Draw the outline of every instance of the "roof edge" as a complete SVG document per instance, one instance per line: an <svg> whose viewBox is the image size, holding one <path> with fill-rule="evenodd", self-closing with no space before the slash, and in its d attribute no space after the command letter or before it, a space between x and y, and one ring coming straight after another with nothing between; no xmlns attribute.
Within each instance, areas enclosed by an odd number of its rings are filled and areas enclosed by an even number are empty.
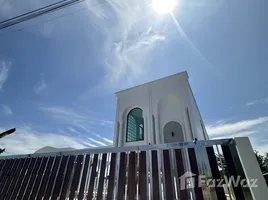
<svg viewBox="0 0 268 200"><path fill-rule="evenodd" d="M115 95L118 96L118 94L121 94L119 93L124 92L131 89L140 87L141 86L152 83L157 81L166 79L176 76L184 74L187 76L187 80L189 77L187 71L184 71L174 74L164 77L151 81L143 83L143 84L138 85L128 88L121 90L117 92L115 92Z"/></svg>

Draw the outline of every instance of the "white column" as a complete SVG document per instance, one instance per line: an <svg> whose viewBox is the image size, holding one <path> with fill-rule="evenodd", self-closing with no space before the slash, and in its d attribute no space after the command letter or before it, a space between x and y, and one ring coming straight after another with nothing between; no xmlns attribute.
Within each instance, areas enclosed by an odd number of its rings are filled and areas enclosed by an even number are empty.
<svg viewBox="0 0 268 200"><path fill-rule="evenodd" d="M144 136L145 144L148 144L150 141L150 134L148 126L149 126L148 121L148 117L146 116L142 117L145 119L144 124Z"/></svg>
<svg viewBox="0 0 268 200"><path fill-rule="evenodd" d="M122 129L124 129L123 124L124 124L122 120L120 123L119 121L119 130L118 145L119 147L123 146L123 138L124 140L123 135L124 130Z"/></svg>
<svg viewBox="0 0 268 200"><path fill-rule="evenodd" d="M257 187L249 187L252 194L253 199L256 200L262 200L267 198L268 196L268 189L264 178L261 171L255 155L248 137L237 137L239 138L235 138L236 145L239 157L243 168L245 173L246 179L250 180L255 179L259 180L255 183L259 186Z"/></svg>
<svg viewBox="0 0 268 200"><path fill-rule="evenodd" d="M159 117L158 112L155 116L155 130L156 144L160 144L161 140L159 126L160 128L159 121Z"/></svg>
<svg viewBox="0 0 268 200"><path fill-rule="evenodd" d="M118 147L119 134L120 126L119 122L117 120L115 123L115 127L114 136L113 145L114 147Z"/></svg>

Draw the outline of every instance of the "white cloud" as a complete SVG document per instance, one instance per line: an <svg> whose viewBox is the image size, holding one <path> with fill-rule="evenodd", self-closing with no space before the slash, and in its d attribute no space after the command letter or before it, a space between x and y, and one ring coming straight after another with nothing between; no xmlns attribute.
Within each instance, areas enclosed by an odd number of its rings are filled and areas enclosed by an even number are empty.
<svg viewBox="0 0 268 200"><path fill-rule="evenodd" d="M1 91L3 87L5 82L6 82L8 78L8 74L10 66L11 66L11 62L0 61L0 89Z"/></svg>
<svg viewBox="0 0 268 200"><path fill-rule="evenodd" d="M92 138L86 138L93 142L97 144L102 146L106 146L106 144L97 140L96 140Z"/></svg>
<svg viewBox="0 0 268 200"><path fill-rule="evenodd" d="M268 137L267 138L268 124L268 117L261 117L259 118L247 120L243 120L231 123L226 123L226 121L221 121L221 120L214 124L210 125L207 126L207 131L210 137L210 139L222 139L226 138L245 137L249 137L250 140L252 144L254 150L258 150L261 154L262 153L268 152L268 145L266 141L267 141Z"/></svg>
<svg viewBox="0 0 268 200"><path fill-rule="evenodd" d="M107 1L107 5L92 7L96 1L92 1L88 2L88 8L90 11L88 14L90 19L99 29L104 38L102 57L105 65L105 74L99 85L87 92L92 93L92 90L109 89L121 89L129 86L142 75L150 70L144 62L150 58L149 55L150 51L158 44L162 41L166 40L166 34L164 34L166 29L166 24L161 25L162 20L152 15L152 10L149 6L151 2L149 1L138 1L131 0L127 1ZM112 21L111 19L116 19Z"/></svg>
<svg viewBox="0 0 268 200"><path fill-rule="evenodd" d="M113 144L112 140L110 140L93 132L91 128L102 127L110 128L112 133L112 130L114 122L112 121L100 119L99 118L94 116L96 114L93 112L84 110L77 109L79 108L74 109L61 106L39 106L39 109L46 113L56 122L60 124L68 125L67 128L69 131L74 133L83 137L85 137L89 134L93 136L101 139L103 141L99 141L95 140L94 142L101 145L107 145L104 143ZM83 130L83 134L80 130L79 129ZM101 142L104 141L105 143Z"/></svg>
<svg viewBox="0 0 268 200"><path fill-rule="evenodd" d="M259 100L254 100L246 103L246 106L252 106L258 104L267 104L268 102L268 98L264 98Z"/></svg>
<svg viewBox="0 0 268 200"><path fill-rule="evenodd" d="M40 93L41 92L47 88L47 84L44 77L44 73L41 73L40 76L40 80L39 81L34 88L34 90L36 93Z"/></svg>
<svg viewBox="0 0 268 200"><path fill-rule="evenodd" d="M90 146L95 146L90 143L78 138L74 136L69 136L56 133L44 132L42 132L38 131L26 126L22 126L22 127L17 128L16 132L10 135L5 137L0 140L0 148L6 148L5 154L26 154L33 153L37 150L43 147L48 146L59 148L62 148L69 147L78 149L87 148ZM7 129L0 128L0 132L4 131Z"/></svg>
<svg viewBox="0 0 268 200"><path fill-rule="evenodd" d="M223 139L224 137L228 138L243 137L252 136L250 135L256 134L259 132L255 130L250 130L252 131L246 131L238 132L230 134L227 134L223 136L224 135L218 136L213 136L210 138L215 139Z"/></svg>
<svg viewBox="0 0 268 200"><path fill-rule="evenodd" d="M268 117L260 117L260 118L248 120L238 121L240 122L228 123L216 125L208 125L206 129L207 129L208 134L213 137L215 137L221 135L229 135L245 130L250 129L256 126L264 123L268 121Z"/></svg>
<svg viewBox="0 0 268 200"><path fill-rule="evenodd" d="M95 136L103 140L108 143L113 144L113 141L103 137L97 134Z"/></svg>
<svg viewBox="0 0 268 200"><path fill-rule="evenodd" d="M39 106L39 109L47 113L48 113L55 119L59 122L66 123L64 124L74 125L80 127L79 124L82 125L86 125L88 126L84 128L95 126L103 126L107 127L112 128L113 124L113 121L106 120L100 119L96 117L93 116L93 113L79 110L80 109L74 109L61 106Z"/></svg>
<svg viewBox="0 0 268 200"><path fill-rule="evenodd" d="M2 105L2 112L7 116L9 116L13 114L13 112L10 106L6 105Z"/></svg>

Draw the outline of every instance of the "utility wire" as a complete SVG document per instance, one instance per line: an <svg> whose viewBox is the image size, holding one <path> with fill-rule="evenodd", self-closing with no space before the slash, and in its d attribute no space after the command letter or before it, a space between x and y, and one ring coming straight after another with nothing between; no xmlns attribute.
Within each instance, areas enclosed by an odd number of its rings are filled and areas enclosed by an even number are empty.
<svg viewBox="0 0 268 200"><path fill-rule="evenodd" d="M31 28L37 26L41 23L46 23L57 20L61 18L65 18L64 17L72 15L78 12L84 11L84 10L95 7L104 5L105 4L109 1L107 0L106 0L101 3L90 5L86 7L81 8L74 11L63 14L59 16L57 16L53 18L45 20L41 22L36 23L31 25L22 27L18 29L12 31L11 33L13 33L23 31L23 30ZM2 33L4 34L0 34L0 37L3 36L10 34L10 33L4 33L6 34Z"/></svg>
<svg viewBox="0 0 268 200"><path fill-rule="evenodd" d="M55 3L51 4L47 6L42 7L33 11L28 12L18 16L0 22L0 30L23 22L37 17L45 14L59 10L65 7L67 7L84 1L86 0L62 0L62 1Z"/></svg>

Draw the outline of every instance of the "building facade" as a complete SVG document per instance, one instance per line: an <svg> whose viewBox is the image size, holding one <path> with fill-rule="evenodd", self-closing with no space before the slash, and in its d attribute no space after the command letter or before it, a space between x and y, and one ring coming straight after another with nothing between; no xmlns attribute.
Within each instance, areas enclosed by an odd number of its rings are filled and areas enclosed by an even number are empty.
<svg viewBox="0 0 268 200"><path fill-rule="evenodd" d="M187 72L182 72L177 74L147 83L128 89L116 93L117 101L114 140L114 146L118 147L123 146L169 143L176 142L193 141L194 139L201 140L207 140L208 136L200 113L192 92L188 79L188 75Z"/></svg>

